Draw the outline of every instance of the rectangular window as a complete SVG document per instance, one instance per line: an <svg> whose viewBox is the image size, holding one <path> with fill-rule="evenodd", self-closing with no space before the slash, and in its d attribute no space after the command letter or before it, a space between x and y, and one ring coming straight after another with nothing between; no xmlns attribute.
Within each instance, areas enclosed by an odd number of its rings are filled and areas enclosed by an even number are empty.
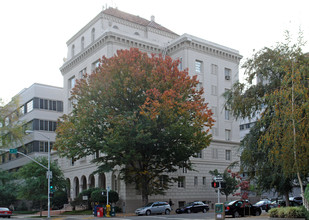
<svg viewBox="0 0 309 220"><path fill-rule="evenodd" d="M196 60L195 63L195 72L198 73L202 73L203 69L202 68L202 61Z"/></svg>
<svg viewBox="0 0 309 220"><path fill-rule="evenodd" d="M218 115L217 111L217 107L213 106L214 107L211 107L212 112L214 117L217 117Z"/></svg>
<svg viewBox="0 0 309 220"><path fill-rule="evenodd" d="M231 69L225 68L225 78L226 80L230 80L231 74Z"/></svg>
<svg viewBox="0 0 309 220"><path fill-rule="evenodd" d="M75 84L76 80L74 75L73 77L69 79L69 89L73 89L75 86Z"/></svg>
<svg viewBox="0 0 309 220"><path fill-rule="evenodd" d="M225 108L225 120L230 120L230 110L227 108Z"/></svg>
<svg viewBox="0 0 309 220"><path fill-rule="evenodd" d="M218 159L218 149L214 148L212 148L212 158L214 159Z"/></svg>
<svg viewBox="0 0 309 220"><path fill-rule="evenodd" d="M99 68L100 62L98 59L97 61L93 62L92 65L92 71L96 69L98 66Z"/></svg>
<svg viewBox="0 0 309 220"><path fill-rule="evenodd" d="M178 179L178 188L184 188L185 186L185 177L183 176L179 176Z"/></svg>
<svg viewBox="0 0 309 220"><path fill-rule="evenodd" d="M211 93L212 95L217 96L217 86L213 85L211 87Z"/></svg>
<svg viewBox="0 0 309 220"><path fill-rule="evenodd" d="M19 111L20 115L24 115L25 113L25 107L23 106L20 107L20 113Z"/></svg>
<svg viewBox="0 0 309 220"><path fill-rule="evenodd" d="M225 153L225 159L227 160L231 160L231 150L226 150Z"/></svg>
<svg viewBox="0 0 309 220"><path fill-rule="evenodd" d="M231 140L231 130L227 129L225 129L225 139L227 140Z"/></svg>
<svg viewBox="0 0 309 220"><path fill-rule="evenodd" d="M216 75L218 74L218 66L214 64L211 64L211 74Z"/></svg>
<svg viewBox="0 0 309 220"><path fill-rule="evenodd" d="M240 130L244 130L244 125L240 125Z"/></svg>
<svg viewBox="0 0 309 220"><path fill-rule="evenodd" d="M213 136L218 136L218 128L214 127L212 127L211 131Z"/></svg>
<svg viewBox="0 0 309 220"><path fill-rule="evenodd" d="M206 177L203 177L202 182L203 180L203 185L206 185Z"/></svg>
<svg viewBox="0 0 309 220"><path fill-rule="evenodd" d="M183 167L183 173L187 173L187 168L185 167Z"/></svg>
<svg viewBox="0 0 309 220"><path fill-rule="evenodd" d="M196 175L194 178L194 186L198 186L198 177Z"/></svg>
<svg viewBox="0 0 309 220"><path fill-rule="evenodd" d="M27 113L33 110L33 100L29 101L26 105L27 105Z"/></svg>
<svg viewBox="0 0 309 220"><path fill-rule="evenodd" d="M195 154L194 157L197 158L202 158L202 149L201 151Z"/></svg>
<svg viewBox="0 0 309 220"><path fill-rule="evenodd" d="M85 76L86 72L86 68L82 69L79 73L81 79L82 78Z"/></svg>
<svg viewBox="0 0 309 220"><path fill-rule="evenodd" d="M183 70L182 62L182 58L180 56L179 61L178 69L180 70Z"/></svg>

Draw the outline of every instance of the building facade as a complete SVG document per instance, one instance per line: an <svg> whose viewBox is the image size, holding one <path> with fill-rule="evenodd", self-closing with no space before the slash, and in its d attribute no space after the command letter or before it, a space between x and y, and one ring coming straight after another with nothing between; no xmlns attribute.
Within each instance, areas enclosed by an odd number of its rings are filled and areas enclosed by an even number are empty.
<svg viewBox="0 0 309 220"><path fill-rule="evenodd" d="M192 158L195 171L179 170L172 175L179 177L180 181L175 183L165 195L151 196L150 201L158 200L167 201L171 199L175 205L175 208L187 202L198 200L212 204L217 201L217 194L211 186L212 177L208 172L217 168L221 173L231 163L239 160L238 150L239 142L239 124L224 107L225 100L222 95L226 90L230 89L233 83L238 80L239 61L242 57L238 51L188 34L179 35L156 23L153 16L149 20L112 8L108 8L100 13L70 39L67 42L68 52L66 60L60 69L63 76L64 94L64 113L68 113L73 109L70 99L70 91L74 87L76 79L80 79L86 73L90 74L97 66L101 57L112 57L119 49L137 48L143 52L166 55L181 61L179 66L181 70L188 68L190 76L197 75L200 82L199 86L204 88L206 100L214 114L215 124L212 130L213 138L210 146L200 152L196 157ZM129 212L142 205L140 193L135 190L134 186L128 185L121 181L118 170L108 173L93 174L97 166L90 161L97 156L93 155L75 161L64 158L57 159L64 172L65 177L70 184L70 196L72 200L83 190L93 187L109 187L119 193L120 199L118 206L125 212Z"/></svg>
<svg viewBox="0 0 309 220"><path fill-rule="evenodd" d="M55 131L58 118L63 115L63 88L40 84L35 83L28 88L23 89L20 93L17 94L19 102L18 112L19 116L19 122L22 122L29 130L33 130L33 133L26 135L22 143L16 144L19 146L12 146L9 148L14 148L32 158L44 156L47 157L48 151L48 139L50 140L51 149L56 137ZM0 157L0 169L11 171L17 171L20 167L32 161L27 158L19 154L12 154L2 151ZM9 115L7 118L9 122ZM53 150L52 153L56 153Z"/></svg>

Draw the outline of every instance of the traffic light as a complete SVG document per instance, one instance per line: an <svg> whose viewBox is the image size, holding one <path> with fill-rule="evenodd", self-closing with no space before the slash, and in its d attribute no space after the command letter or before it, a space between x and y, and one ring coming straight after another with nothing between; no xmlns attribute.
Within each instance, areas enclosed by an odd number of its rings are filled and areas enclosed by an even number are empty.
<svg viewBox="0 0 309 220"><path fill-rule="evenodd" d="M218 188L219 186L219 182L212 181L214 182L211 183L213 188Z"/></svg>

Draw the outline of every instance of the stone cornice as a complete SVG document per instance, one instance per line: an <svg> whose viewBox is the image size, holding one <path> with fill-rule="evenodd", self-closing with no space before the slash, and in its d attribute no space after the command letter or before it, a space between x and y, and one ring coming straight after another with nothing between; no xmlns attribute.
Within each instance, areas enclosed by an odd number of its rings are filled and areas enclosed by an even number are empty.
<svg viewBox="0 0 309 220"><path fill-rule="evenodd" d="M220 45L201 39L186 34L181 36L167 46L167 54L171 55L176 52L182 49L187 48L205 53L210 55L219 57L228 60L235 62L238 64L242 58L242 57L237 51Z"/></svg>
<svg viewBox="0 0 309 220"><path fill-rule="evenodd" d="M161 46L149 41L143 41L143 39L134 38L127 35L120 34L112 31L106 31L101 37L91 44L84 50L81 52L77 54L71 59L65 62L60 68L62 75L64 75L73 68L88 57L90 56L99 49L111 42L114 43L120 44L129 47L133 47L149 53L160 53L162 52L162 48Z"/></svg>

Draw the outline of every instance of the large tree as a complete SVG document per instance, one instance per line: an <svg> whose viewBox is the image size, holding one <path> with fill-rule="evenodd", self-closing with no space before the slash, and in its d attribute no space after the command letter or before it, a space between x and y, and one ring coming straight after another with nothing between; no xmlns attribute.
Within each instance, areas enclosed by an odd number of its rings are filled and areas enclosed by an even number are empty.
<svg viewBox="0 0 309 220"><path fill-rule="evenodd" d="M291 38L287 34L287 39L285 43L279 43L275 48L264 48L253 55L253 57L247 60L244 65L247 78L245 83L239 83L235 84L232 90L226 93L227 103L236 117L247 118L259 115L259 119L256 125L259 129L259 133L255 130L257 137L257 142L246 142L250 145L243 145L244 148L251 147L250 144L257 144L258 151L267 154L264 161L259 160L254 161L246 157L252 164L256 163L256 168L260 169L265 163L269 163L271 169L281 171L287 179L296 175L303 195L303 187L302 176L308 177L309 171L309 144L308 139L309 133L309 112L308 97L309 59L308 55L304 54L301 49L303 45L301 35L297 43L291 44Z"/></svg>
<svg viewBox="0 0 309 220"><path fill-rule="evenodd" d="M43 205L47 204L48 192L48 182L46 176L46 169L38 164L34 162L30 162L19 169L15 176L21 179L21 184L18 189L18 197L22 199L26 199L34 202L35 203L39 203L40 209L40 216L42 216ZM56 163L51 163L50 169L52 172L52 181L51 185L54 187L55 191L64 191L66 186L66 182L62 172ZM45 166L49 165L46 157L40 157L34 159Z"/></svg>
<svg viewBox="0 0 309 220"><path fill-rule="evenodd" d="M198 82L196 77L190 77L187 71L178 71L179 61L174 61L169 57L151 56L136 49L118 51L114 57L109 58L103 57L100 65L92 74L77 82L72 92L72 102L74 107L71 114L63 117L63 121L57 129L56 147L60 155L75 158L80 158L94 153L99 157L94 161L99 164L98 171L103 172L109 171L118 166L125 182L135 184L136 188L141 191L143 202L147 203L149 194L162 194L169 186L171 178L167 175L181 167L193 169L189 158L209 145L211 138L209 130L213 123L212 114L203 97L203 89L197 89Z"/></svg>

